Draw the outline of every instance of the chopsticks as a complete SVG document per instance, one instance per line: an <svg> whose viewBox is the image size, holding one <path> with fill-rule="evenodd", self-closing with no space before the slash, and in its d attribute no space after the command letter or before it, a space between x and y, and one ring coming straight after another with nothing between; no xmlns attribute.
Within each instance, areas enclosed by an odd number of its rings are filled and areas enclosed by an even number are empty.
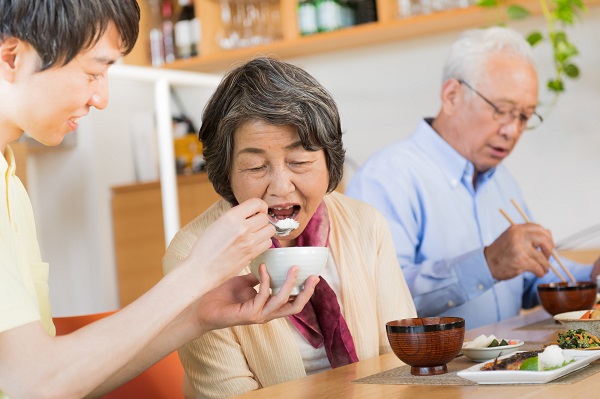
<svg viewBox="0 0 600 399"><path fill-rule="evenodd" d="M551 255L552 255L568 277L574 282L577 282L573 276L565 266L560 259L558 255L553 248ZM511 199L511 202L523 218L526 223L531 223L527 216L514 199ZM567 282L564 278L551 263L549 265L553 272L559 277L562 282ZM511 225L515 225L515 223L506 213L503 209L500 209L500 213L504 216Z"/></svg>

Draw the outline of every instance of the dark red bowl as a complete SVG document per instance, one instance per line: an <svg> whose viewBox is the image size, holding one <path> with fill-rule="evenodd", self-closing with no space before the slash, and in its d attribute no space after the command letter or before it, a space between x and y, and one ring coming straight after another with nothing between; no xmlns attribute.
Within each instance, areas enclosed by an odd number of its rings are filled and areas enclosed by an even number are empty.
<svg viewBox="0 0 600 399"><path fill-rule="evenodd" d="M448 373L446 364L456 357L461 350L464 339L465 327L465 319L458 317L431 317L429 318L414 318L391 321L386 324L386 331L391 348L397 357L405 363L411 366L411 374L419 376L426 375L434 375Z"/></svg>
<svg viewBox="0 0 600 399"><path fill-rule="evenodd" d="M596 302L597 292L597 284L592 281L574 283L570 282L561 282L542 284L537 285L539 299L544 309L552 315L573 311L591 309Z"/></svg>

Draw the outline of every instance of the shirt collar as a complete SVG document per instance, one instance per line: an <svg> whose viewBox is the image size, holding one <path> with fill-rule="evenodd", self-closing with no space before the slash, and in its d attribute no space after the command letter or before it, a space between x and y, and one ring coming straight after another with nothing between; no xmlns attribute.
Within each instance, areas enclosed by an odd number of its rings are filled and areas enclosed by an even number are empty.
<svg viewBox="0 0 600 399"><path fill-rule="evenodd" d="M474 172L474 165L457 151L434 130L431 126L434 118L425 118L420 121L414 134L413 139L420 148L439 166L441 171L447 178L449 184L453 187L457 187L460 182L472 186L472 179ZM483 173L480 173L477 178L477 185L478 187L490 179L495 172L496 168L493 168Z"/></svg>

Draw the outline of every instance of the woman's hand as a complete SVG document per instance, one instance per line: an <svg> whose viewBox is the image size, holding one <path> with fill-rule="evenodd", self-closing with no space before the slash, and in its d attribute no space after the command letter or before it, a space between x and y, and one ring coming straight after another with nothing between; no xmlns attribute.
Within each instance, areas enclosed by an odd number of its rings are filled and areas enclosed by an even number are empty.
<svg viewBox="0 0 600 399"><path fill-rule="evenodd" d="M318 276L311 276L305 281L303 290L294 298L290 298L290 293L295 284L298 273L298 267L294 266L288 271L285 283L276 295L271 296L269 288L270 279L264 264L260 264L259 271L261 281L258 292L253 288L258 284L258 280L251 274L232 278L199 299L196 305L198 321L202 329L206 331L238 325L264 323L274 319L299 313L314 293L314 289L319 280Z"/></svg>

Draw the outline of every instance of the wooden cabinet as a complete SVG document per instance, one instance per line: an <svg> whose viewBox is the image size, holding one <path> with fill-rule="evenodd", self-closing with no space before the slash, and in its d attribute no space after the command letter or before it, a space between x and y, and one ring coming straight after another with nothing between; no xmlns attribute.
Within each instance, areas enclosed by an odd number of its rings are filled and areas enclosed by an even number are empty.
<svg viewBox="0 0 600 399"><path fill-rule="evenodd" d="M130 303L157 283L163 275L162 270L162 260L165 250L160 182L154 182L115 187L112 190L112 212L118 282L121 308ZM182 226L186 224L209 207L220 198L213 188L206 175L202 174L178 177L178 188L180 215L180 222Z"/></svg>
<svg viewBox="0 0 600 399"><path fill-rule="evenodd" d="M196 57L167 64L165 68L169 68L205 72L225 71L237 62L244 61L261 54L275 56L283 59L371 45L449 31L490 25L504 22L505 11L497 9L486 9L476 6L459 8L406 18L399 18L398 0L376 0L378 21L354 26L335 31L303 36L299 34L296 11L297 7L297 0L271 0L271 7L277 7L280 15L280 24L279 28L282 38L267 44L224 50L217 43L218 32L222 29L220 0L194 0L196 12L202 23L202 31L201 54ZM151 65L148 53L148 11L147 0L138 0L142 11L142 20L140 26L140 37L135 49L126 59L127 63L139 65ZM514 2L522 5L534 14L541 14L540 5L537 0L518 0ZM583 2L589 6L600 4L600 0L588 0ZM239 0L247 2L256 0Z"/></svg>

